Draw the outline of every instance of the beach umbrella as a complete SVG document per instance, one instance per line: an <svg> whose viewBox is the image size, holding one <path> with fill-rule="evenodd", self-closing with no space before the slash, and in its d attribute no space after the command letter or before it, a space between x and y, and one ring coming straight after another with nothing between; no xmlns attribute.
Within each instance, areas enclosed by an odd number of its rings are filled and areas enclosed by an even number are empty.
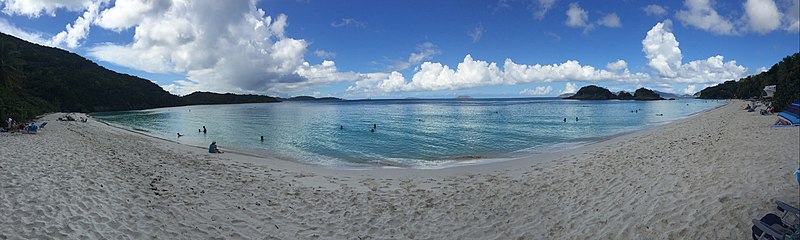
<svg viewBox="0 0 800 240"><path fill-rule="evenodd" d="M765 86L763 90L764 91L766 92L766 97L771 98L773 97L776 90L776 85L768 85L770 86Z"/></svg>
<svg viewBox="0 0 800 240"><path fill-rule="evenodd" d="M800 100L799 100L795 102L794 102L790 105L782 112L778 115L778 118L780 118L788 122L792 125L800 125Z"/></svg>

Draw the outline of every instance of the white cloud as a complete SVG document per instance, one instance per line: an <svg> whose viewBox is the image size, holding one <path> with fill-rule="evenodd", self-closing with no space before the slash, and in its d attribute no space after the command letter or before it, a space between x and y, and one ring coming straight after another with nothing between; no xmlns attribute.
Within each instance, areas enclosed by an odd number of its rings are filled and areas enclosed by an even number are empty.
<svg viewBox="0 0 800 240"><path fill-rule="evenodd" d="M416 46L416 52L410 54L410 56L405 60L397 60L392 63L390 67L393 70L405 70L417 65L424 61L432 59L436 55L441 54L441 51L437 47L437 46L430 42L424 42Z"/></svg>
<svg viewBox="0 0 800 240"><path fill-rule="evenodd" d="M320 58L326 59L330 59L335 57L336 55L336 53L322 50L316 50L312 53L316 56Z"/></svg>
<svg viewBox="0 0 800 240"><path fill-rule="evenodd" d="M689 62L685 64L682 63L682 54L679 47L679 43L670 29L671 21L667 20L657 24L648 32L646 37L642 42L643 50L648 60L648 65L658 73L661 81L675 83L703 84L712 83L718 83L727 80L742 78L748 70L742 66L737 65L735 61L724 62L724 57L719 55L710 57L704 60L698 60Z"/></svg>
<svg viewBox="0 0 800 240"><path fill-rule="evenodd" d="M427 91L450 90L463 89L482 86L504 85L539 82L590 81L594 82L604 80L631 83L636 83L649 80L649 75L642 73L632 73L625 69L618 72L596 69L591 66L585 66L576 61L567 61L561 64L543 65L528 65L514 63L510 58L504 61L502 70L496 63L472 59L472 55L467 55L461 63L454 69L440 63L424 62L419 70L414 73L410 81L406 81L402 74L395 72L391 74L375 75L363 80L357 81L354 86L348 87L348 91L357 92L366 92Z"/></svg>
<svg viewBox="0 0 800 240"><path fill-rule="evenodd" d="M588 27L588 12L583 9L576 3L571 3L569 9L566 11L567 19L565 23L567 26L579 28L578 27Z"/></svg>
<svg viewBox="0 0 800 240"><path fill-rule="evenodd" d="M683 91L684 94L693 95L695 92L696 94L696 86L698 85L691 84L689 85L687 85L687 86Z"/></svg>
<svg viewBox="0 0 800 240"><path fill-rule="evenodd" d="M478 23L478 25L476 25L476 27L467 33L470 38L471 38L473 43L477 43L480 39L485 31L482 25L482 23Z"/></svg>
<svg viewBox="0 0 800 240"><path fill-rule="evenodd" d="M589 16L587 11L583 9L576 3L571 3L569 8L566 12L567 18L564 25L575 28L583 28L585 34L594 29L596 25L589 22ZM612 28L617 28L623 26L619 17L616 13L611 13L596 21L598 25L607 27Z"/></svg>
<svg viewBox="0 0 800 240"><path fill-rule="evenodd" d="M611 28L618 28L622 26L620 19L616 13L612 13L607 15L598 21L598 24Z"/></svg>
<svg viewBox="0 0 800 240"><path fill-rule="evenodd" d="M642 42L644 52L648 60L648 65L654 69L663 77L671 78L676 76L681 64L682 56L678 41L672 33L670 28L672 23L669 19L657 24L647 32L647 36Z"/></svg>
<svg viewBox="0 0 800 240"><path fill-rule="evenodd" d="M606 68L611 71L618 71L623 70L627 68L627 63L623 60L616 60L618 61L611 62L606 65Z"/></svg>
<svg viewBox="0 0 800 240"><path fill-rule="evenodd" d="M531 8L535 8L535 10L533 14L536 19L543 19L548 11L553 7L557 1L558 0L538 0L538 4L537 6Z"/></svg>
<svg viewBox="0 0 800 240"><path fill-rule="evenodd" d="M34 18L39 16L43 13L47 15L54 16L57 9L64 8L70 11L79 11L84 9L89 5L100 1L92 0L2 0L4 7L2 11L9 15L22 15ZM105 3L105 0L101 1Z"/></svg>
<svg viewBox="0 0 800 240"><path fill-rule="evenodd" d="M790 32L794 32L795 33L800 32L800 0L793 0L787 11L785 15L786 22L786 26L785 30Z"/></svg>
<svg viewBox="0 0 800 240"><path fill-rule="evenodd" d="M83 15L77 18L73 24L67 24L65 31L60 32L51 39L51 44L57 46L66 44L66 47L71 48L77 48L80 44L80 42L88 36L91 25L98 13L101 2L93 2L88 4L87 8Z"/></svg>
<svg viewBox="0 0 800 240"><path fill-rule="evenodd" d="M711 4L710 0L685 0L684 5L685 8L677 12L676 17L680 20L682 24L695 27L707 31L717 34L726 35L733 35L737 33L732 23L718 14Z"/></svg>
<svg viewBox="0 0 800 240"><path fill-rule="evenodd" d="M551 38L556 42L559 42L561 40L561 36L559 36L559 35L552 32L544 32L544 36L545 35Z"/></svg>
<svg viewBox="0 0 800 240"><path fill-rule="evenodd" d="M530 89L526 88L519 92L521 93L518 94L525 95L546 95L552 92L553 90L551 86L540 86L538 87L533 88L535 89Z"/></svg>
<svg viewBox="0 0 800 240"><path fill-rule="evenodd" d="M767 67L761 66L763 67L759 67L756 71L755 73L757 74L760 73L765 72L769 70Z"/></svg>
<svg viewBox="0 0 800 240"><path fill-rule="evenodd" d="M80 46L80 42L88 36L90 28L98 14L100 7L108 2L108 0L64 0L60 1L44 0L0 0L4 7L2 11L8 15L20 15L27 16L31 18L37 18L44 14L54 17L57 9L65 9L69 11L85 11L72 23L66 25L65 30L58 33L50 39L42 43L49 46L64 46L68 48L76 48ZM17 34L21 36L31 37L31 35L37 35L41 38L41 34L22 33L17 30ZM37 39L40 43L41 39Z"/></svg>
<svg viewBox="0 0 800 240"><path fill-rule="evenodd" d="M29 32L18 28L3 18L0 18L0 32L2 32L30 42L37 43L37 44L50 46L49 44L49 40L45 39L41 33Z"/></svg>
<svg viewBox="0 0 800 240"><path fill-rule="evenodd" d="M747 0L744 6L747 21L751 30L763 34L774 30L780 27L782 17L774 1L770 0Z"/></svg>
<svg viewBox="0 0 800 240"><path fill-rule="evenodd" d="M144 17L162 13L164 11L170 9L172 2L171 0L116 0L114 3L114 7L103 10L99 16L95 23L96 24L106 29L111 29L117 31L125 30L139 23Z"/></svg>
<svg viewBox="0 0 800 240"><path fill-rule="evenodd" d="M663 16L667 14L667 10L666 7L654 4L649 4L651 5L648 5L642 9L648 16L656 16L658 17Z"/></svg>
<svg viewBox="0 0 800 240"><path fill-rule="evenodd" d="M134 29L133 41L127 44L107 43L88 48L88 54L97 59L118 65L154 73L173 73L186 74L186 78L164 87L175 93L187 93L198 90L224 92L267 93L285 93L291 91L300 91L313 87L340 82L360 80L366 77L362 74L347 72L338 72L333 61L325 61L314 66L303 59L309 44L306 40L287 37L288 17L282 14L268 17L263 10L256 7L254 1L230 1L223 4L213 1L209 2L173 0L168 3L150 1L138 2L118 2L114 6L101 11L97 26L113 30ZM332 56L332 53L322 51L316 55ZM130 11L138 14L133 16Z"/></svg>
<svg viewBox="0 0 800 240"><path fill-rule="evenodd" d="M578 88L576 84L570 82L566 82L564 89L561 90L559 94L577 93Z"/></svg>
<svg viewBox="0 0 800 240"><path fill-rule="evenodd" d="M362 28L366 28L366 24L352 18L343 18L339 21L335 21L331 23L331 26L337 28L352 26Z"/></svg>

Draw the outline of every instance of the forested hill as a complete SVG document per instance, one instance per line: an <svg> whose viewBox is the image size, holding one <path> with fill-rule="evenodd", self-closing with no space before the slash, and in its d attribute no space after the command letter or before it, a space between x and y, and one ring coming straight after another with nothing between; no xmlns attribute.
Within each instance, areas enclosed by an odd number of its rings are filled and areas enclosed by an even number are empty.
<svg viewBox="0 0 800 240"><path fill-rule="evenodd" d="M130 75L117 73L100 66L93 62L76 54L60 49L34 44L0 32L0 119L11 117L19 119L26 119L43 113L55 111L89 112L131 110L175 106L197 104L210 104L279 101L273 98L265 96L225 94L189 94L187 100L169 93L151 81Z"/></svg>
<svg viewBox="0 0 800 240"><path fill-rule="evenodd" d="M800 98L800 53L796 53L786 57L781 61L771 67L768 71L734 81L734 80L729 81L710 87L703 89L700 93L699 98L710 99L730 99L734 98L745 99L753 97L759 97L764 95L763 90L765 86L772 85L776 85L776 91L774 97L774 101L777 111L781 111L793 101Z"/></svg>
<svg viewBox="0 0 800 240"><path fill-rule="evenodd" d="M278 102L280 102L280 100L276 98L267 96L259 95L238 95L229 93L223 94L207 92L195 92L188 95L181 97L182 102L186 105L216 104L228 104L251 103Z"/></svg>

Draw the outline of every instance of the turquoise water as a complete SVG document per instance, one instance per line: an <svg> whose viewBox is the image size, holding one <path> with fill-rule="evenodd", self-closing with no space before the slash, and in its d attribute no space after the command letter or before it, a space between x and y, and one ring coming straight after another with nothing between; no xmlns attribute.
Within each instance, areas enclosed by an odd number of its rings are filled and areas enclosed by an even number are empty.
<svg viewBox="0 0 800 240"><path fill-rule="evenodd" d="M159 137L191 145L206 146L215 140L222 150L235 149L278 157L284 159L337 167L359 167L392 166L420 168L432 168L485 159L506 159L576 146L618 134L638 130L676 120L723 105L725 101L712 101L689 99L670 101L585 101L554 99L476 99L472 100L377 100L322 102L291 102L227 105L203 105L93 114L96 118ZM207 133L197 132L203 125L208 129ZM177 132L185 135L178 139Z"/></svg>

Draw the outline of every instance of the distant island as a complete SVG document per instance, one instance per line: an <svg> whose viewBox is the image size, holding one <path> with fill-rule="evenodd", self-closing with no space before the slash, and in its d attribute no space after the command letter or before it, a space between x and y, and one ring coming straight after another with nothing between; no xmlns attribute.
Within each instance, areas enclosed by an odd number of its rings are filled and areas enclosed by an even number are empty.
<svg viewBox="0 0 800 240"><path fill-rule="evenodd" d="M343 99L334 97L326 97L318 98L310 96L298 96L289 98L283 99L280 100L287 101L343 101Z"/></svg>
<svg viewBox="0 0 800 240"><path fill-rule="evenodd" d="M590 100L611 100L615 99L622 100L666 100L657 93L651 90L644 88L640 88L635 91L633 95L627 92L623 91L615 95L609 90L605 88L593 85L589 85L581 88L577 93L565 99Z"/></svg>
<svg viewBox="0 0 800 240"><path fill-rule="evenodd" d="M209 92L195 92L188 95L180 97L183 105L199 105L222 104L229 104L252 103L258 103L281 102L281 100L277 98L268 96L247 94L248 95L241 95L229 93L222 94Z"/></svg>

